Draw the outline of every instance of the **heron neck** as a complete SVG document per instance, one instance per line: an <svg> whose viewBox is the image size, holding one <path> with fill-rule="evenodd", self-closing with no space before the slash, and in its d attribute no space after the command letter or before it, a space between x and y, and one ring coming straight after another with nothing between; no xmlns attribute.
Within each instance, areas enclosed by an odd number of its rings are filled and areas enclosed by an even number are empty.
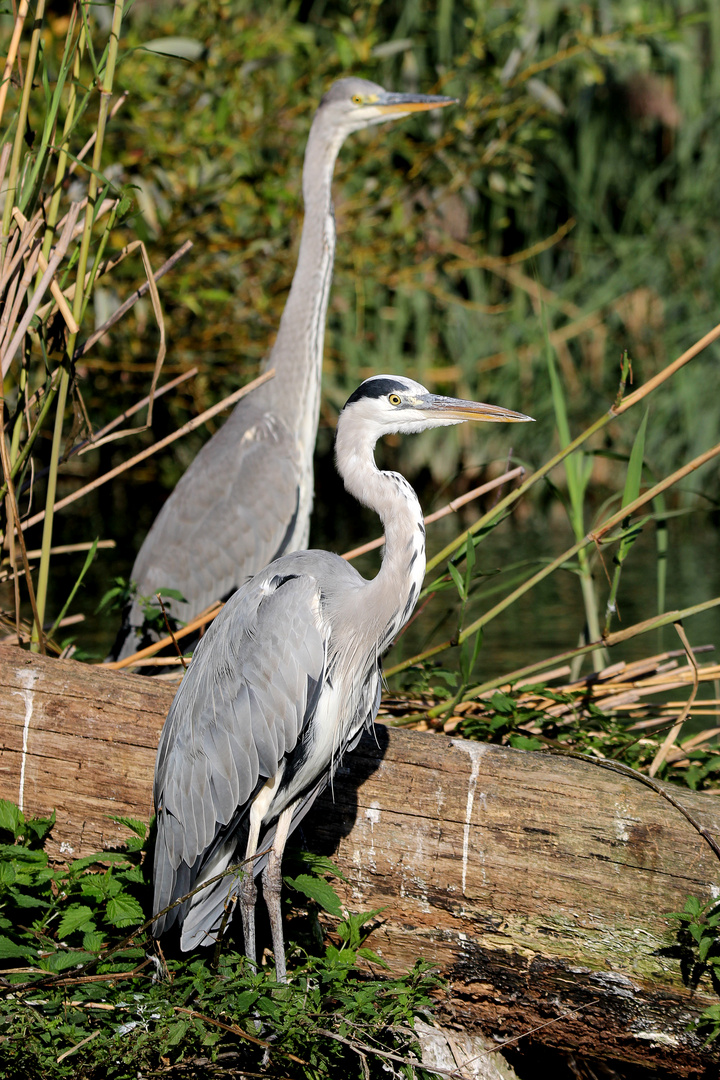
<svg viewBox="0 0 720 1080"><path fill-rule="evenodd" d="M361 424L347 423L351 418L345 417L346 423L339 426L336 442L337 466L348 492L364 505L378 513L384 527L385 543L382 565L375 578L365 582L359 601L378 641L378 652L382 652L410 617L415 606L425 574L425 531L420 503L411 485L400 474L378 470L374 457L375 437L361 430Z"/></svg>
<svg viewBox="0 0 720 1080"><path fill-rule="evenodd" d="M268 386L269 396L282 411L291 410L295 417L301 416L308 430L302 436L302 444L312 452L319 407L325 325L334 260L335 230L331 188L334 165L343 139L326 131L317 116L310 130L304 159L303 176L304 216L296 268L275 343L264 365L275 369L276 376Z"/></svg>

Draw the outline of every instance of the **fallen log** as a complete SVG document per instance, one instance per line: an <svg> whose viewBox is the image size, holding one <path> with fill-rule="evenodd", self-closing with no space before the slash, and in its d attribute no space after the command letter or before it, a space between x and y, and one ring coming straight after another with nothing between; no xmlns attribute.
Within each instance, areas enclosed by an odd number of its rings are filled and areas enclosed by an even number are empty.
<svg viewBox="0 0 720 1080"><path fill-rule="evenodd" d="M719 893L720 865L709 843L675 807L639 782L581 761L378 726L337 771L333 785L303 826L311 848L331 854L347 881L337 886L351 911L384 908L369 943L394 971L405 970L420 956L437 966L450 983L445 1009L466 1030L479 1029L502 1041L535 1030L524 1045L562 1048L586 1059L643 1066L651 1076L717 1077L719 1056L687 1029L693 1020L719 998L707 978L688 986L670 912L682 909L688 893L706 899ZM174 689L154 680L38 656L0 646L0 796L20 803L27 814L58 813L51 852L60 857L85 854L118 844L127 833L110 815L149 817L155 747ZM714 797L673 788L675 796L698 824L720 839L720 805Z"/></svg>

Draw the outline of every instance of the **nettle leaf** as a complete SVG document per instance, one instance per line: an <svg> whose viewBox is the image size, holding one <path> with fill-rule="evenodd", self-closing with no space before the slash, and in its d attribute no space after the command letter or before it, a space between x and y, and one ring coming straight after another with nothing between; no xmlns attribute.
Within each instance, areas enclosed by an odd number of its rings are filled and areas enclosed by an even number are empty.
<svg viewBox="0 0 720 1080"><path fill-rule="evenodd" d="M389 965L375 952L371 949L364 947L362 947L357 950L357 955L385 969L389 970Z"/></svg>
<svg viewBox="0 0 720 1080"><path fill-rule="evenodd" d="M25 827L27 832L31 832L35 834L37 842L42 843L50 833L55 824L56 818L54 809L49 818L37 818L28 820Z"/></svg>
<svg viewBox="0 0 720 1080"><path fill-rule="evenodd" d="M47 901L42 899L34 895L19 891L17 888L11 887L8 891L13 901L19 908L26 909L40 908L45 909L49 909L52 905Z"/></svg>
<svg viewBox="0 0 720 1080"><path fill-rule="evenodd" d="M83 947L87 952L96 953L102 949L106 936L99 930L93 929L84 933L83 940Z"/></svg>
<svg viewBox="0 0 720 1080"><path fill-rule="evenodd" d="M39 962L39 966L47 971L56 973L64 971L71 968L80 966L95 958L84 951L66 951L62 950L42 958Z"/></svg>
<svg viewBox="0 0 720 1080"><path fill-rule="evenodd" d="M494 711L507 715L513 713L514 709L514 703L512 699L500 691L496 691L491 698L491 706Z"/></svg>
<svg viewBox="0 0 720 1080"><path fill-rule="evenodd" d="M137 900L125 892L108 901L105 916L108 922L118 927L126 927L134 925L141 925L145 919L143 910Z"/></svg>
<svg viewBox="0 0 720 1080"><path fill-rule="evenodd" d="M10 832L15 838L19 833L24 822L24 816L17 805L4 799L0 799L0 829Z"/></svg>
<svg viewBox="0 0 720 1080"><path fill-rule="evenodd" d="M518 734L509 734L508 741L511 747L528 751L533 750L542 750L546 749L546 744L539 739L529 736Z"/></svg>
<svg viewBox="0 0 720 1080"><path fill-rule="evenodd" d="M37 959L37 949L21 945L5 936L0 936L0 959L21 958L35 960Z"/></svg>
<svg viewBox="0 0 720 1080"><path fill-rule="evenodd" d="M14 883L16 879L16 873L13 864L8 862L0 862L0 887L10 885Z"/></svg>
<svg viewBox="0 0 720 1080"><path fill-rule="evenodd" d="M317 903L327 912L338 917L342 915L339 897L330 883L323 879L302 874L295 878L285 878L288 885Z"/></svg>
<svg viewBox="0 0 720 1080"><path fill-rule="evenodd" d="M92 909L86 905L80 904L72 904L64 913L57 930L58 937L62 939L80 929L87 930L94 930L95 926L92 919L93 913Z"/></svg>
<svg viewBox="0 0 720 1080"><path fill-rule="evenodd" d="M707 936L703 936L699 943L698 951L699 959L704 962L706 959L709 951L715 942L716 940L715 935L709 935Z"/></svg>
<svg viewBox="0 0 720 1080"><path fill-rule="evenodd" d="M123 816L114 816L110 819L117 823L123 825L129 829L137 836L144 840L147 835L148 827L147 822L132 818Z"/></svg>
<svg viewBox="0 0 720 1080"><path fill-rule="evenodd" d="M122 891L122 884L108 874L102 875L89 875L84 878L81 883L81 890L84 895L92 896L101 901L111 898L115 896Z"/></svg>
<svg viewBox="0 0 720 1080"><path fill-rule="evenodd" d="M233 1003L233 1015L244 1015L254 1004L258 996L258 991L252 990L246 990L235 997Z"/></svg>
<svg viewBox="0 0 720 1080"><path fill-rule="evenodd" d="M165 1042L167 1046L173 1046L178 1044L184 1037L188 1029L188 1022L184 1020L178 1020L169 1027Z"/></svg>
<svg viewBox="0 0 720 1080"><path fill-rule="evenodd" d="M296 850L292 854L292 859L308 867L310 871L316 875L329 874L343 881L347 881L347 879L336 865L327 856L321 855L306 851Z"/></svg>

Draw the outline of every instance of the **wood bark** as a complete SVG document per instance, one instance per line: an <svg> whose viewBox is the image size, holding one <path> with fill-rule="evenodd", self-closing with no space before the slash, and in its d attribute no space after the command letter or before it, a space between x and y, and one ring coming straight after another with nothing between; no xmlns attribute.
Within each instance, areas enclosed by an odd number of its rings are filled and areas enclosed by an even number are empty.
<svg viewBox="0 0 720 1080"><path fill-rule="evenodd" d="M690 1022L719 998L705 975L694 986L683 965L670 912L681 910L688 893L706 899L719 893L720 866L709 844L675 807L640 783L585 762L379 726L337 770L334 782L302 826L309 847L330 854L348 881L337 886L351 911L383 908L368 944L396 971L406 970L420 956L433 963L449 982L443 1007L457 1023L504 1040L538 1029L521 1045L564 1048L583 1058L634 1064L654 1076L718 1077L718 1055L687 1029ZM50 851L58 857L86 854L116 845L128 834L111 816L149 817L155 749L175 688L154 680L0 647L0 796L20 803L27 814L58 813ZM720 839L720 802L713 796L671 789L699 824Z"/></svg>

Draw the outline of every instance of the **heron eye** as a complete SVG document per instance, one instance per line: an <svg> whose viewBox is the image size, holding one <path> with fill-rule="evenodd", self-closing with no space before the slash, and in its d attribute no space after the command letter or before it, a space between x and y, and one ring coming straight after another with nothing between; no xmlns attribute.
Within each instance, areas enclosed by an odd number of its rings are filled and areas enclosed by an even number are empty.
<svg viewBox="0 0 720 1080"><path fill-rule="evenodd" d="M394 394L390 394L388 399L391 405L397 406L401 404L401 399L399 395L392 393Z"/></svg>
<svg viewBox="0 0 720 1080"><path fill-rule="evenodd" d="M354 94L351 99L354 104L359 105L363 104L363 99L362 95L358 94Z"/></svg>

